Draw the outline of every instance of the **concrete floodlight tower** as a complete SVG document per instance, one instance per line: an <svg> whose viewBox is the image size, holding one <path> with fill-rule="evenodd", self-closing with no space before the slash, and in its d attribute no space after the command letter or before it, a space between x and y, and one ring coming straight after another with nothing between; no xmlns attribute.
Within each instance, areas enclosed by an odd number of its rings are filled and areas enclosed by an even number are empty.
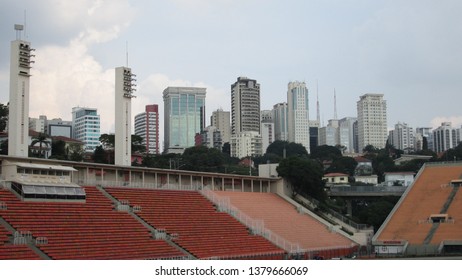
<svg viewBox="0 0 462 280"><path fill-rule="evenodd" d="M131 118L131 99L135 97L133 93L135 90L135 80L130 68L126 67L117 67L115 70L115 165L131 166Z"/></svg>
<svg viewBox="0 0 462 280"><path fill-rule="evenodd" d="M28 157L29 107L29 94L30 74L31 64L35 62L30 59L35 56L31 53L35 50L31 48L30 42L22 41L20 36L25 26L16 24L14 27L16 31L16 40L11 42L10 69L10 86L9 109L8 132L8 156Z"/></svg>

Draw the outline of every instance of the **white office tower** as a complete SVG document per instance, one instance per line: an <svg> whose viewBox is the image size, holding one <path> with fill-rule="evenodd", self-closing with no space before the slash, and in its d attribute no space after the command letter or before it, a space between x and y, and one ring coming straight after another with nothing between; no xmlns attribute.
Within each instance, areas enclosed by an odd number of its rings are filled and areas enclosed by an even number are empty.
<svg viewBox="0 0 462 280"><path fill-rule="evenodd" d="M235 83L231 85L231 94L232 134L236 134L242 132L254 131L255 132L260 133L260 84L258 84L256 80L250 79L246 77L239 77Z"/></svg>
<svg viewBox="0 0 462 280"><path fill-rule="evenodd" d="M211 122L211 126L216 127L218 131L220 131L221 135L221 139L223 143L229 143L230 141L231 133L231 129L230 112L228 111L224 111L220 109L213 112L212 111Z"/></svg>
<svg viewBox="0 0 462 280"><path fill-rule="evenodd" d="M286 141L288 140L288 110L287 103L285 102L283 103L279 103L274 105L272 110L273 116L274 127L275 135L275 140Z"/></svg>
<svg viewBox="0 0 462 280"><path fill-rule="evenodd" d="M97 109L93 108L75 107L72 110L72 118L73 134L73 138L80 141L84 143L84 148L85 152L92 152L101 144L99 140L100 136L100 117L97 113Z"/></svg>
<svg viewBox="0 0 462 280"><path fill-rule="evenodd" d="M384 94L366 94L361 96L359 101L357 103L358 125L358 148L361 153L366 146L371 145L378 149L381 149L385 147L388 136L387 121L387 107L386 102L383 98Z"/></svg>
<svg viewBox="0 0 462 280"><path fill-rule="evenodd" d="M308 90L304 82L299 82L295 81L288 84L287 98L288 108L288 141L296 143L303 145L306 149L309 154L310 152L310 144L309 121L309 103Z"/></svg>
<svg viewBox="0 0 462 280"><path fill-rule="evenodd" d="M11 42L10 65L10 85L9 108L8 131L8 135L9 139L8 144L8 156L28 157L29 121L29 100L30 96L29 91L31 62L34 63L31 59L34 55L31 53L35 50L31 48L30 42L22 41L18 36L23 29L23 25L15 25L15 29L17 33L17 39Z"/></svg>
<svg viewBox="0 0 462 280"><path fill-rule="evenodd" d="M117 67L115 70L115 165L131 166L131 126L132 128L131 119L131 99L135 97L132 93L135 91L134 76L132 73L130 68L124 67Z"/></svg>
<svg viewBox="0 0 462 280"><path fill-rule="evenodd" d="M395 129L390 131L389 134L389 143L395 147L397 149L405 151L407 153L414 150L415 139L414 138L414 129L407 124L398 122L399 123L395 124Z"/></svg>

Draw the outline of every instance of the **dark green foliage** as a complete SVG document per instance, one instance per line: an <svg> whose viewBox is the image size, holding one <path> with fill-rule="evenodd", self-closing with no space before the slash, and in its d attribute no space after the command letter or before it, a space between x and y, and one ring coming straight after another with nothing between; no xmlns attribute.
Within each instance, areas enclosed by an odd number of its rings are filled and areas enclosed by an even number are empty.
<svg viewBox="0 0 462 280"><path fill-rule="evenodd" d="M292 189L294 195L298 194L311 196L321 201L325 201L327 196L324 190L324 183L322 180L323 170L320 164L316 161L301 157L290 157L282 160L277 168L278 175L282 177L288 181Z"/></svg>
<svg viewBox="0 0 462 280"><path fill-rule="evenodd" d="M342 157L341 151L337 148L333 146L323 145L321 145L311 150L311 154L310 155L312 159L318 159L319 161L328 160L334 160L339 158Z"/></svg>
<svg viewBox="0 0 462 280"><path fill-rule="evenodd" d="M308 156L308 153L306 149L303 145L291 142L277 140L270 144L266 150L266 154L273 154L278 156L281 158L285 157L284 156L284 152L286 158L293 156Z"/></svg>
<svg viewBox="0 0 462 280"><path fill-rule="evenodd" d="M357 216L361 223L368 224L373 226L376 232L383 223L395 205L399 198L397 197L384 197L376 201L372 201L366 202L362 201L361 203L356 204L355 208L353 212L357 211L358 215Z"/></svg>
<svg viewBox="0 0 462 280"><path fill-rule="evenodd" d="M0 104L0 131L5 131L8 119L9 113L9 109L8 105Z"/></svg>
<svg viewBox="0 0 462 280"><path fill-rule="evenodd" d="M66 144L63 140L52 141L52 152L51 150L52 155L50 158L62 160L67 160L67 156L65 148Z"/></svg>
<svg viewBox="0 0 462 280"><path fill-rule="evenodd" d="M342 155L342 157L334 159L332 163L328 169L327 168L326 173L344 173L349 175L350 176L354 176L355 170L358 164L354 158L350 157L343 157Z"/></svg>
<svg viewBox="0 0 462 280"><path fill-rule="evenodd" d="M101 145L97 147L96 148L94 152L93 159L95 163L107 163L107 160L106 153L102 145Z"/></svg>
<svg viewBox="0 0 462 280"><path fill-rule="evenodd" d="M182 163L183 169L196 171L213 172L219 172L224 162L224 158L221 152L214 148L209 148L205 146L194 146L196 147L187 148L183 154L182 159Z"/></svg>

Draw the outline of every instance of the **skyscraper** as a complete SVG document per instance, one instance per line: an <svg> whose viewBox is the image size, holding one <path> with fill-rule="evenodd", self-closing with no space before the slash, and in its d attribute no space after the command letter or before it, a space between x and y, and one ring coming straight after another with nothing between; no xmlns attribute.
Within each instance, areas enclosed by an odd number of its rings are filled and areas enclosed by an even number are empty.
<svg viewBox="0 0 462 280"><path fill-rule="evenodd" d="M295 81L288 84L287 98L288 108L288 141L296 143L303 145L306 149L309 154L310 151L309 119L309 103L308 90L306 86L305 82L301 82Z"/></svg>
<svg viewBox="0 0 462 280"><path fill-rule="evenodd" d="M140 113L135 116L135 134L143 138L142 144L146 146L146 152L153 154L159 154L159 119L158 106L156 103L151 105L146 105L145 112Z"/></svg>
<svg viewBox="0 0 462 280"><path fill-rule="evenodd" d="M260 84L258 84L256 80L250 79L246 77L239 77L235 83L231 85L231 106L232 122L231 129L233 134L244 132L252 131L260 133Z"/></svg>
<svg viewBox="0 0 462 280"><path fill-rule="evenodd" d="M164 152L183 150L186 148L191 147L195 145L195 137L196 133L200 133L205 127L205 106L206 88L188 87L168 87L163 91L164 109Z"/></svg>
<svg viewBox="0 0 462 280"><path fill-rule="evenodd" d="M97 146L101 145L99 140L100 136L100 117L97 113L97 109L93 108L74 107L72 110L73 138L80 141L84 142L84 150L87 152L93 152Z"/></svg>
<svg viewBox="0 0 462 280"><path fill-rule="evenodd" d="M288 140L288 122L287 124L288 118L288 112L287 103L285 102L283 103L279 103L274 105L272 110L273 114L274 127L275 135L275 140L286 141Z"/></svg>
<svg viewBox="0 0 462 280"><path fill-rule="evenodd" d="M18 36L23 29L23 25L15 25L15 29L17 33L17 39L11 42L10 63L10 81L9 104L8 133L9 137L8 146L8 155L13 156L28 157L29 121L29 100L30 96L29 92L31 63L34 62L30 59L34 56L31 52L35 51L31 48L30 42L22 41Z"/></svg>
<svg viewBox="0 0 462 280"><path fill-rule="evenodd" d="M387 106L386 102L383 98L384 94L370 94L362 95L357 103L358 125L358 144L359 152L362 152L366 146L371 145L378 149L384 148L388 137L387 126Z"/></svg>

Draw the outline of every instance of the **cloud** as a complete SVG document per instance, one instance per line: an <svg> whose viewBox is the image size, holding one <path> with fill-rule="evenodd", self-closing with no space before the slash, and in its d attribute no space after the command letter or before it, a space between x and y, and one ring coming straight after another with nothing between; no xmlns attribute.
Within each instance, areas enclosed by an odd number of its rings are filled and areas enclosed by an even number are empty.
<svg viewBox="0 0 462 280"><path fill-rule="evenodd" d="M443 117L439 116L432 119L430 123L432 128L435 129L439 127L440 127L443 122L451 122L453 128L457 128L462 126L462 116L457 116Z"/></svg>
<svg viewBox="0 0 462 280"><path fill-rule="evenodd" d="M32 70L30 102L30 116L35 117L46 114L49 119L58 117L68 120L72 120L71 113L73 107L84 107L97 108L101 118L101 129L102 133L114 131L114 88L115 76L114 69L103 69L102 65L90 54L89 49L92 45L109 41L118 37L121 31L128 27L134 16L135 11L126 0L106 1L60 1L50 0L50 14L53 14L58 28L71 30L80 29L81 31L64 46L52 45L47 45L37 48L35 60Z"/></svg>

